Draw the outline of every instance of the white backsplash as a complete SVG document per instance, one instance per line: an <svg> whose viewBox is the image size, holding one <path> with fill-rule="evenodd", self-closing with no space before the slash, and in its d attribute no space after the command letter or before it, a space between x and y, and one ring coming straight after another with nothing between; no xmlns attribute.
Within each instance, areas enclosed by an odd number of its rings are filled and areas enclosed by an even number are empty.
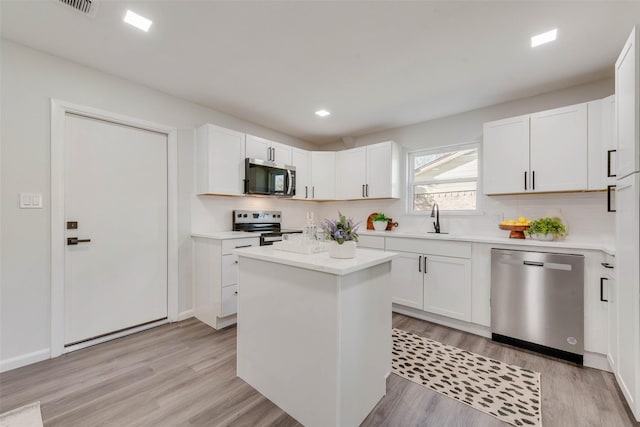
<svg viewBox="0 0 640 427"><path fill-rule="evenodd" d="M579 193L482 197L480 213L468 215L441 215L440 219L442 231L457 235L463 235L505 237L509 232L498 229L498 223L503 219L516 218L521 215L533 219L545 216L559 208L568 225L569 239L583 241L613 242L615 230L615 214L606 211L607 195L600 193ZM232 225L232 213L233 209L278 210L283 212L283 228L301 229L305 225L307 212L314 212L316 225L320 226L325 218L336 219L339 211L361 223L362 229L366 228L366 220L372 212L382 212L399 223L398 231L425 233L433 231L432 218L427 215L410 215L405 213L404 200L345 201L327 202L311 202L264 197L240 197L194 196L192 200L192 230L205 231L229 231Z"/></svg>

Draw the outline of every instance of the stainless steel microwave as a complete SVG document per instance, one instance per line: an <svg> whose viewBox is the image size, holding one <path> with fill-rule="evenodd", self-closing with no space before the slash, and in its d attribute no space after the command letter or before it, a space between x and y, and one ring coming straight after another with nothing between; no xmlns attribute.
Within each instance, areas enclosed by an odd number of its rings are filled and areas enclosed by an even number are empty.
<svg viewBox="0 0 640 427"><path fill-rule="evenodd" d="M273 162L250 158L245 158L245 173L244 190L245 194L270 195L285 197L293 197L295 194L295 186L296 170L294 166L277 164Z"/></svg>

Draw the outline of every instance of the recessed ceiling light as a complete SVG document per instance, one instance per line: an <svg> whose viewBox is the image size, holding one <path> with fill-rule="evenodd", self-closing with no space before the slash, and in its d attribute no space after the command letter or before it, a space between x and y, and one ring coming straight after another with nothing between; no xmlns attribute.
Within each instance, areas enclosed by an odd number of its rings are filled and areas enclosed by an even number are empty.
<svg viewBox="0 0 640 427"><path fill-rule="evenodd" d="M123 20L127 23L143 31L147 32L152 24L152 21L142 16L135 13L130 10L127 10L126 14Z"/></svg>
<svg viewBox="0 0 640 427"><path fill-rule="evenodd" d="M315 114L321 117L325 117L330 115L331 113L328 111L323 109L315 112Z"/></svg>
<svg viewBox="0 0 640 427"><path fill-rule="evenodd" d="M540 34L531 37L531 47L535 47L552 41L556 40L557 36L557 29L553 29L553 30Z"/></svg>

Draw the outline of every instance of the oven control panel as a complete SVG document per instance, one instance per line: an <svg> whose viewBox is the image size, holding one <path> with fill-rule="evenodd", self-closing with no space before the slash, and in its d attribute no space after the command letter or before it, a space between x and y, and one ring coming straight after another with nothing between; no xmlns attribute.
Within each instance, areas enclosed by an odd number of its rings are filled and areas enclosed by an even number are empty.
<svg viewBox="0 0 640 427"><path fill-rule="evenodd" d="M233 210L233 223L281 223L281 211L259 211L237 210Z"/></svg>

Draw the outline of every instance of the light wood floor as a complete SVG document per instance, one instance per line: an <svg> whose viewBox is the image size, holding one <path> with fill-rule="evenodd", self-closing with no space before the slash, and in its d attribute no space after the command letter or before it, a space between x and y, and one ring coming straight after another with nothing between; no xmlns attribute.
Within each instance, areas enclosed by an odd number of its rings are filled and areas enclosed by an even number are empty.
<svg viewBox="0 0 640 427"><path fill-rule="evenodd" d="M226 425L249 426L294 426L301 425L235 375L236 327L216 331L194 319L160 327L1 374L0 379L0 413L39 399L45 426L215 426ZM608 427L637 425L632 420L611 374L593 369L581 368L495 343L489 340L394 313L392 324L396 327L480 354L542 373L542 414L544 427L600 426ZM494 418L397 376L390 374L386 395L364 422L363 426L507 426Z"/></svg>

